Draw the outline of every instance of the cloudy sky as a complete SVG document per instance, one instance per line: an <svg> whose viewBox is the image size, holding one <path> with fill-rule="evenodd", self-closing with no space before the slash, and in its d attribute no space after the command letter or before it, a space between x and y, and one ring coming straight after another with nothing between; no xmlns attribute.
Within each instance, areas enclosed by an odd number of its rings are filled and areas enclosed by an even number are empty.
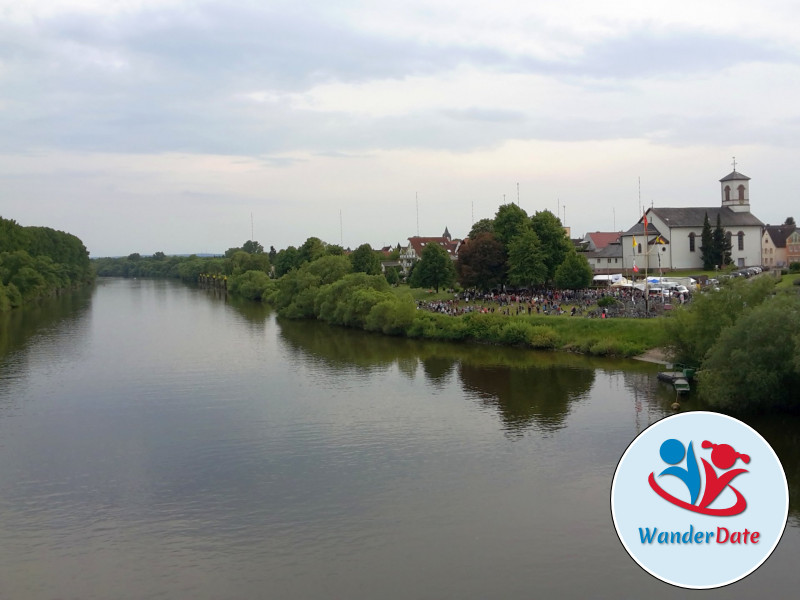
<svg viewBox="0 0 800 600"><path fill-rule="evenodd" d="M796 216L800 143L800 5L794 1L678 0L656 6L639 0L560 0L556 2L445 0L322 0L0 0L0 215L27 225L46 225L79 235L94 256L147 253L221 252L250 238L251 218L256 240L279 249L313 236L346 246L395 244L414 234L440 235L446 225L456 238L466 235L473 220L493 216L499 205L517 200L527 212L557 211L576 238L588 231L629 228L638 218L640 202L647 206L711 206L720 203L719 179L729 173L736 155L737 170L751 177L751 209L766 224Z"/></svg>

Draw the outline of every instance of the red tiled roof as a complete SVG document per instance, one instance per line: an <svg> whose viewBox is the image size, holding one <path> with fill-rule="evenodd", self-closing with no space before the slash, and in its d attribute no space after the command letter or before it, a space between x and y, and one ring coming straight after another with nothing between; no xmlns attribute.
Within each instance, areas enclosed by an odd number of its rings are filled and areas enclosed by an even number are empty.
<svg viewBox="0 0 800 600"><path fill-rule="evenodd" d="M425 245L433 243L437 244L444 248L451 257L456 256L460 244L460 240L451 240L445 237L418 237L417 236L408 238L409 244L414 250L419 257Z"/></svg>
<svg viewBox="0 0 800 600"><path fill-rule="evenodd" d="M587 234L591 239L596 248L599 250L618 240L621 234L618 232L592 232Z"/></svg>

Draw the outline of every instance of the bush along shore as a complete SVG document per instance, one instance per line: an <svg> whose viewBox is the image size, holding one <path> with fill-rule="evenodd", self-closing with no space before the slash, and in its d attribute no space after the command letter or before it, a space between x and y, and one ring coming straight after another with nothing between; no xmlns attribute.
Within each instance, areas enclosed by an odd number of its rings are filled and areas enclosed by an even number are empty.
<svg viewBox="0 0 800 600"><path fill-rule="evenodd" d="M271 279L260 271L248 271L229 277L228 290L234 296L266 302L273 306L281 317L293 319L316 319L335 325L357 328L389 335L448 341L464 341L510 345L535 349L571 351L595 355L630 357L665 343L664 328L659 319L592 319L581 317L473 312L455 316L421 310L408 288L391 286L383 275L350 272L352 268L348 256L325 256L312 262L306 263L277 279Z"/></svg>
<svg viewBox="0 0 800 600"><path fill-rule="evenodd" d="M11 220L0 217L0 312L22 307L43 297L55 295L62 291L91 283L94 277L87 250L79 238L73 235L46 227L24 227Z"/></svg>

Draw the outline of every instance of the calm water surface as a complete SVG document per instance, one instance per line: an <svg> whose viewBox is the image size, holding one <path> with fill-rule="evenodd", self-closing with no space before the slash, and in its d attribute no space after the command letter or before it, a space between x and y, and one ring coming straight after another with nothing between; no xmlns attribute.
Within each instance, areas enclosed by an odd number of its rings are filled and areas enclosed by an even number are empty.
<svg viewBox="0 0 800 600"><path fill-rule="evenodd" d="M264 307L232 304L212 294L168 281L100 280L96 290L62 298L21 314L0 316L0 599L231 598L463 599L556 597L671 598L688 595L645 574L626 554L613 531L608 490L617 460L638 431L667 414L673 393L656 381L653 365L484 347L414 342L325 327L315 323L278 322ZM744 581L703 596L733 598L795 595L800 534L797 517L800 470L798 422L750 422L773 444L785 464L794 502L784 539L768 562Z"/></svg>

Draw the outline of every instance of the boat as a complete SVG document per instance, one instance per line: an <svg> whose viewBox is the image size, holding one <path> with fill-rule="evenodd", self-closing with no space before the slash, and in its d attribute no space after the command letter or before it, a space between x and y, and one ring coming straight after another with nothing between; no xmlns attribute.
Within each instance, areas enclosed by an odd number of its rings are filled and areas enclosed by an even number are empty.
<svg viewBox="0 0 800 600"><path fill-rule="evenodd" d="M687 394L690 390L690 381L693 377L696 371L694 368L677 365L674 367L671 365L666 365L667 369L675 369L659 372L657 376L659 380L671 383L678 394Z"/></svg>

